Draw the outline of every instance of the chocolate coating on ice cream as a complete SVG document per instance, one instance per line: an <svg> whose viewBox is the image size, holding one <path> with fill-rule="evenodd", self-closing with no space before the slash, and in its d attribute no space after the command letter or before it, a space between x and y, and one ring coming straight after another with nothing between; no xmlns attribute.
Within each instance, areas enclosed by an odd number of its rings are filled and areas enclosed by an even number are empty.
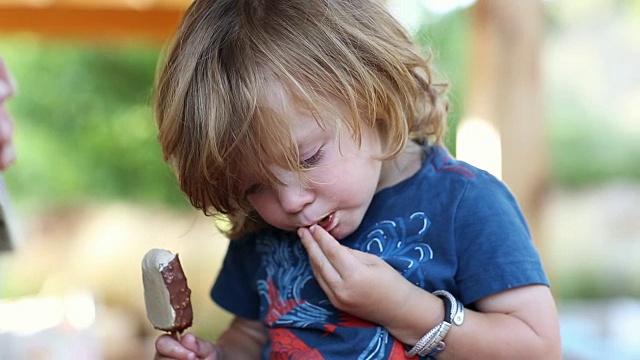
<svg viewBox="0 0 640 360"><path fill-rule="evenodd" d="M181 333L192 325L193 313L190 299L191 291L187 284L187 280L177 255L163 249L151 249L145 255L142 262L142 269L145 303L148 318L155 329L171 332L172 334Z"/></svg>
<svg viewBox="0 0 640 360"><path fill-rule="evenodd" d="M182 269L178 255L176 255L161 272L166 286L170 296L170 303L175 312L174 326L170 329L160 329L167 331L175 331L180 333L192 325L193 317L193 313L190 298L191 291L187 284L187 281Z"/></svg>

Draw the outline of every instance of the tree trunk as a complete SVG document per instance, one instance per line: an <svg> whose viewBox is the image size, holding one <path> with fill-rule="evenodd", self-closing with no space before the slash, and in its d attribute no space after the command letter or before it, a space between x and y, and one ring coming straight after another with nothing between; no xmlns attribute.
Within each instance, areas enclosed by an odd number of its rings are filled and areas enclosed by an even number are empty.
<svg viewBox="0 0 640 360"><path fill-rule="evenodd" d="M488 164L470 162L485 168L504 180L516 196L529 223L535 240L540 244L540 212L548 184L547 147L545 139L544 113L540 57L543 34L543 3L538 0L478 0L472 9L473 18L469 78L465 108L467 113L462 120L460 128L462 133L466 125L482 123L495 132L495 139L488 135L483 139L476 139L484 133L476 131L458 138L459 148L469 145L462 142L470 137L478 141L471 144L472 148L457 155L464 161L465 153L485 154L493 141L500 150L488 153Z"/></svg>

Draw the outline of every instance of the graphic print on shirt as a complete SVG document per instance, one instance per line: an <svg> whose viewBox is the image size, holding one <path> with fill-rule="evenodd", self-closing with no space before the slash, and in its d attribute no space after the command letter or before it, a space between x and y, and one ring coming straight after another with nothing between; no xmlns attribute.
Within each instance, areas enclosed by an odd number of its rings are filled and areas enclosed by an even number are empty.
<svg viewBox="0 0 640 360"><path fill-rule="evenodd" d="M267 276L265 280L258 281L258 290L261 297L266 298L268 307L264 321L268 328L272 345L271 352L271 359L302 359L319 360L323 358L316 349L310 347L293 333L289 328L304 328L313 323L323 323L330 314L327 310L308 302L301 297L301 291L306 283L313 278L309 262L307 256L299 246L288 246L292 243L275 239L267 239L259 244L259 251L263 254L263 262Z"/></svg>
<svg viewBox="0 0 640 360"><path fill-rule="evenodd" d="M416 212L411 215L406 223L403 218L397 218L393 221L384 221L377 223L371 231L363 238L356 242L356 248L378 256L384 260L397 270L406 278L419 287L425 287L425 273L420 265L433 258L433 252L430 246L423 241L431 222L423 212Z"/></svg>
<svg viewBox="0 0 640 360"><path fill-rule="evenodd" d="M351 339L352 331L367 334L364 338L360 336L357 344L345 344L351 349L360 349L357 359L406 359L403 345L392 337L385 329L367 321L342 312L333 307L324 293L312 302L303 295L306 285L317 286L306 252L300 242L266 238L257 246L262 256L262 263L265 274L258 282L258 289L265 312L264 322L268 326L271 343L271 359L309 359L313 360L326 358L315 348L327 346L328 340L321 338L327 335L335 335L340 339ZM419 286L424 285L425 273L418 268L433 257L432 249L422 241L431 223L424 213L416 212L406 221L401 218L379 222L372 226L355 244L355 248L380 256L404 276ZM313 343L307 343L302 339L305 329L325 335L310 338Z"/></svg>

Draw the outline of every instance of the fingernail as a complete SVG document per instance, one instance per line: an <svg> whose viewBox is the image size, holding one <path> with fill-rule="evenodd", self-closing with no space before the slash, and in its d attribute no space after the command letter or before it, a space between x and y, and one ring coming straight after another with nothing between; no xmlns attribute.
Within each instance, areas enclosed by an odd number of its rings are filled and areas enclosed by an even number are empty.
<svg viewBox="0 0 640 360"><path fill-rule="evenodd" d="M315 233L316 229L317 229L317 225L313 225L309 227L309 230L312 234Z"/></svg>

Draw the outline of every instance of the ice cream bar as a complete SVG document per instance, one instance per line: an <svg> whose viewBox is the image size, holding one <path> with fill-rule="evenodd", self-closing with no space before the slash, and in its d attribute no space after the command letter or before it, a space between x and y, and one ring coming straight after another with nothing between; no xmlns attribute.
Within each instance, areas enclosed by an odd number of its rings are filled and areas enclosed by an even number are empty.
<svg viewBox="0 0 640 360"><path fill-rule="evenodd" d="M190 298L191 291L187 284L187 280L180 263L178 255L162 249L151 249L145 255L142 262L142 269L145 301L147 316L155 329L171 332L172 334L181 333L192 325L193 313Z"/></svg>

